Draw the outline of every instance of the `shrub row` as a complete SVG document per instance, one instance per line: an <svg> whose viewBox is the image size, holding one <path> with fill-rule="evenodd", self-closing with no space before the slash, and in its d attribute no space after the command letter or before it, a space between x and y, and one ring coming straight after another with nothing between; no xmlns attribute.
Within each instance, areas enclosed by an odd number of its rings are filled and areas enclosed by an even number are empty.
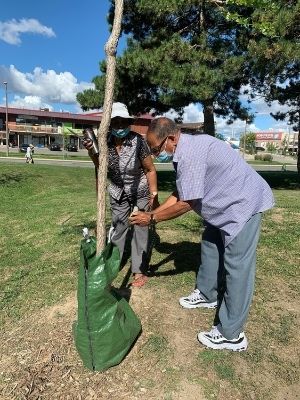
<svg viewBox="0 0 300 400"><path fill-rule="evenodd" d="M269 162L273 160L273 156L270 154L256 154L255 156L255 160L268 161L269 161Z"/></svg>

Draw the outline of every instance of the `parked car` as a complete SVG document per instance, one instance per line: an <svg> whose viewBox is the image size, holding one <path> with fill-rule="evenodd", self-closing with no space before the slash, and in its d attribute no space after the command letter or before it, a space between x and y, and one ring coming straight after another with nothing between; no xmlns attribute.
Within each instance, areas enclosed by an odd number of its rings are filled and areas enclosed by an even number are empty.
<svg viewBox="0 0 300 400"><path fill-rule="evenodd" d="M26 153L27 151L28 146L29 148L29 144L26 144L24 143L20 145L19 150L21 152ZM34 149L32 149L32 153L34 153Z"/></svg>
<svg viewBox="0 0 300 400"><path fill-rule="evenodd" d="M53 151L60 151L61 149L61 148L59 144L54 143L50 145L50 150Z"/></svg>
<svg viewBox="0 0 300 400"><path fill-rule="evenodd" d="M66 147L67 151L73 152L77 152L78 150L78 149L77 145L73 144L68 144Z"/></svg>

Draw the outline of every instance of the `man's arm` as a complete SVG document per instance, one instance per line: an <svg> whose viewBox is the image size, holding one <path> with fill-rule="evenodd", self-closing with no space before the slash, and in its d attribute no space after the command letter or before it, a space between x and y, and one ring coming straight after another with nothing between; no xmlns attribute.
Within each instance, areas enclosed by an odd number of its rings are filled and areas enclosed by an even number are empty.
<svg viewBox="0 0 300 400"><path fill-rule="evenodd" d="M172 219L180 216L192 209L191 205L191 201L187 202L178 200L167 208L164 207L168 200L173 201L175 196L170 196L164 204L151 213L140 212L132 214L129 219L131 224L137 224L143 226L149 225L152 218L155 223Z"/></svg>
<svg viewBox="0 0 300 400"><path fill-rule="evenodd" d="M176 191L172 193L159 207L155 209L155 213L157 213L164 210L169 207L172 206L178 202L179 200L177 192Z"/></svg>

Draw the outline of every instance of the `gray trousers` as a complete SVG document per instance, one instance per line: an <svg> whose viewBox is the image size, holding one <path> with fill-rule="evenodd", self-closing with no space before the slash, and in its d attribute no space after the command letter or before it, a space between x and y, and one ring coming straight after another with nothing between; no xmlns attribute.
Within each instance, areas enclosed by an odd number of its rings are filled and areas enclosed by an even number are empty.
<svg viewBox="0 0 300 400"><path fill-rule="evenodd" d="M110 201L112 217L112 224L114 228L114 233L111 241L119 248L121 259L123 255L125 245L128 235L132 234L131 245L131 265L132 273L145 273L148 269L147 251L148 247L148 235L149 231L148 226L141 226L137 225L131 226L128 221L131 212L134 206L136 206L141 210L148 210L149 204L149 198L145 197L131 201L124 193L119 201L111 197L110 196Z"/></svg>
<svg viewBox="0 0 300 400"><path fill-rule="evenodd" d="M256 250L259 237L262 214L258 213L251 217L247 222L240 233L224 248L220 230L208 224L202 236L201 249L201 263L197 277L197 287L206 300L210 302L218 301L218 307L214 325L217 325L220 332L228 339L236 338L242 330L248 315L251 302L253 297L256 265Z"/></svg>

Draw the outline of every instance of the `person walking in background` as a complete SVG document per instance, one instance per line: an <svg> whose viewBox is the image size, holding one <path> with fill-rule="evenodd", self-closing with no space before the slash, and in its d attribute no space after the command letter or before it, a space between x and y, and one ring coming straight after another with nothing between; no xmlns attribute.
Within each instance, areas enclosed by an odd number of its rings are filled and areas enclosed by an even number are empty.
<svg viewBox="0 0 300 400"><path fill-rule="evenodd" d="M147 141L152 154L160 158L173 160L176 173L176 182L177 190L157 209L149 213L136 213L130 217L131 223L143 226L174 218L192 210L203 217L205 226L201 243L201 260L195 289L190 295L180 298L179 302L181 306L188 309L198 308L218 308L212 329L208 332L202 331L198 333L198 340L207 347L214 349L228 349L238 351L246 350L248 343L243 328L247 318L254 290L256 259L256 250L259 237L262 213L274 206L274 199L271 189L261 176L238 155L232 148L222 141L207 134L192 135L180 133L176 125L172 120L163 117L152 120L147 133Z"/></svg>
<svg viewBox="0 0 300 400"><path fill-rule="evenodd" d="M26 159L26 163L30 163L34 164L33 155L34 148L33 144L30 144L27 148L25 156Z"/></svg>
<svg viewBox="0 0 300 400"><path fill-rule="evenodd" d="M156 172L148 146L141 136L131 131L130 127L134 119L130 116L126 107L119 103L114 103L111 118L110 133L108 139L108 177L110 181L108 188L112 218L112 229L113 227L112 242L119 247L121 259L122 258L126 241L128 235L132 233L131 246L131 267L133 275L132 287L142 287L146 282L148 278L147 273L149 267L148 244L149 230L147 226L130 226L128 219L134 207L146 211L154 209L158 204L157 179ZM98 167L98 156L93 155L91 151L93 142L89 139L84 139L83 144L89 151L89 153L97 169Z"/></svg>

